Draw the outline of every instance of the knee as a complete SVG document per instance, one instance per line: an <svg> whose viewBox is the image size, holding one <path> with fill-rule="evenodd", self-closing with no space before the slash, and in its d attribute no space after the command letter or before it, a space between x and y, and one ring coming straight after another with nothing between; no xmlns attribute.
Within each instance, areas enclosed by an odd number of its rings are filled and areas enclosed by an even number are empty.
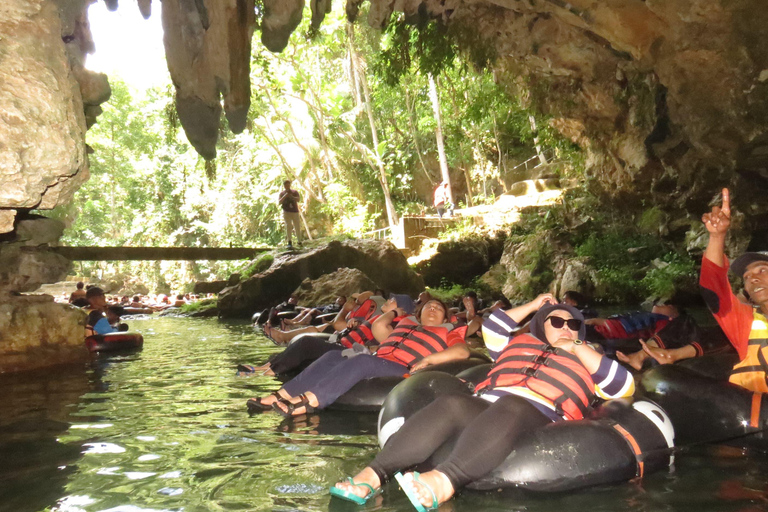
<svg viewBox="0 0 768 512"><path fill-rule="evenodd" d="M440 417L450 417L459 416L466 409L467 399L472 397L456 394L445 394L437 397L430 405L434 409L437 414L446 415Z"/></svg>
<svg viewBox="0 0 768 512"><path fill-rule="evenodd" d="M506 415L513 416L529 414L537 409L526 400L521 397L513 395L508 395L500 398L493 404L494 410L498 413Z"/></svg>

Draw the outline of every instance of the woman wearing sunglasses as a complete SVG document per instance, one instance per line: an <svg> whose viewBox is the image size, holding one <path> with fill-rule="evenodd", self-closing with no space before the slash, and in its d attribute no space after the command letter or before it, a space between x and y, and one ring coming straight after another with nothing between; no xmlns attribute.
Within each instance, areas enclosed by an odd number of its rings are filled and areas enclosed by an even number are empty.
<svg viewBox="0 0 768 512"><path fill-rule="evenodd" d="M397 433L393 434L375 460L356 476L338 484L330 491L333 495L362 504L386 481L394 475L418 510L433 509L453 496L458 489L483 476L501 464L512 451L521 435L555 421L582 419L596 397L608 399L632 396L635 385L629 373L616 362L604 357L582 342L585 331L583 315L576 309L564 304L556 304L552 294L543 294L530 303L506 311L496 310L483 324L483 336L494 363L486 380L477 386L476 396L460 395L443 395L407 420ZM397 472L425 462L445 441L458 437L450 456L429 472L401 475ZM511 336L518 322L537 310L530 324L530 334Z"/></svg>

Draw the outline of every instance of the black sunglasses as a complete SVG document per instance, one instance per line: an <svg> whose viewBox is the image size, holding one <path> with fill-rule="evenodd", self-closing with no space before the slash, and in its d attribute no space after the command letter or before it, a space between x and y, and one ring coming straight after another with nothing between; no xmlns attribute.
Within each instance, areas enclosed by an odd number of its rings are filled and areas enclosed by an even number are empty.
<svg viewBox="0 0 768 512"><path fill-rule="evenodd" d="M578 331L582 325L582 321L578 319L565 319L561 317L555 316L549 316L546 320L550 321L553 328L559 329L567 324L568 328L573 331Z"/></svg>

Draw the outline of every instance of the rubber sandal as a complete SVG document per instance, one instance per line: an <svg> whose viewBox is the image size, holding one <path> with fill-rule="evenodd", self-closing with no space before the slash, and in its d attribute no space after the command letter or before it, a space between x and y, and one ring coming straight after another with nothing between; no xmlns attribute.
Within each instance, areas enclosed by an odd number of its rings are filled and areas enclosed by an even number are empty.
<svg viewBox="0 0 768 512"><path fill-rule="evenodd" d="M378 492L377 490L367 483L355 483L352 477L348 477L347 479L350 484L354 486L367 487L370 492L365 497L361 497L349 491L341 489L335 486L331 487L329 491L331 495L361 505L365 504L372 496Z"/></svg>
<svg viewBox="0 0 768 512"><path fill-rule="evenodd" d="M402 473L395 474L395 478L403 491L409 499L411 503L418 512L425 512L435 510L437 510L439 504L436 495L430 486L420 481L419 477L419 473L414 471L413 473L413 480L426 488L432 495L432 505L428 508L424 507L420 500L416 490L411 481L408 481Z"/></svg>
<svg viewBox="0 0 768 512"><path fill-rule="evenodd" d="M262 398L252 398L247 401L246 404L249 412L256 412L267 411L273 408L274 402L266 404L262 401L266 398L273 397L277 398L277 401L281 401L284 400L282 396L280 396L278 392L274 392L266 397Z"/></svg>
<svg viewBox="0 0 768 512"><path fill-rule="evenodd" d="M299 395L300 401L296 403L292 403L281 399L281 400L272 404L272 409L287 418L291 418L295 416L299 416L313 413L317 409L310 405L308 399L305 394ZM296 415L295 410L305 406L305 411ZM277 403L281 402L287 406L287 410L283 410Z"/></svg>
<svg viewBox="0 0 768 512"><path fill-rule="evenodd" d="M238 374L247 374L256 373L256 367L251 365L245 365L241 364L237 366L237 370Z"/></svg>

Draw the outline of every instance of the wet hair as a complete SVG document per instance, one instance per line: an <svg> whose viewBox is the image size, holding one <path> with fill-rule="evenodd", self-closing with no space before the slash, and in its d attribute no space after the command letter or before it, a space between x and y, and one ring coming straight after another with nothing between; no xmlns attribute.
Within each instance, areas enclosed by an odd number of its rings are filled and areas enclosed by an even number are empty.
<svg viewBox="0 0 768 512"><path fill-rule="evenodd" d="M178 300L182 300L184 299L184 295L180 294L177 294L176 299Z"/></svg>
<svg viewBox="0 0 768 512"><path fill-rule="evenodd" d="M579 292L572 290L567 290L563 295L563 300L569 299L576 303L577 307L581 308L585 307L588 303L587 297Z"/></svg>
<svg viewBox="0 0 768 512"><path fill-rule="evenodd" d="M374 295L380 296L383 297L387 297L386 291L380 288L378 288L374 290Z"/></svg>
<svg viewBox="0 0 768 512"><path fill-rule="evenodd" d="M76 283L76 287L78 290L83 289L85 285L84 282L80 281Z"/></svg>
<svg viewBox="0 0 768 512"><path fill-rule="evenodd" d="M549 343L545 334L544 323L551 313L558 310L568 311L574 319L582 320L582 324L578 332L578 339L584 340L586 333L586 327L583 314L577 309L571 306L564 304L556 304L552 305L546 305L539 309L530 322L530 332L537 338L542 341Z"/></svg>
<svg viewBox="0 0 768 512"><path fill-rule="evenodd" d="M76 307L80 307L81 308L90 306L90 302L86 299L81 297L82 298L75 299L71 304Z"/></svg>
<svg viewBox="0 0 768 512"><path fill-rule="evenodd" d="M287 179L283 181L283 185L285 186L286 185L290 186L291 182L292 181Z"/></svg>
<svg viewBox="0 0 768 512"><path fill-rule="evenodd" d="M422 311L426 305L430 302L437 302L442 308L444 312L445 319L446 323L450 319L450 315L449 310L446 304L441 300L433 297L421 304L418 304L416 308L413 313L416 318L420 320Z"/></svg>
<svg viewBox="0 0 768 512"><path fill-rule="evenodd" d="M107 310L112 313L119 317L125 314L125 310L123 306L118 305L108 306Z"/></svg>
<svg viewBox="0 0 768 512"><path fill-rule="evenodd" d="M89 299L93 297L100 296L105 296L104 290L100 288L95 286L90 287L86 292L86 299Z"/></svg>

